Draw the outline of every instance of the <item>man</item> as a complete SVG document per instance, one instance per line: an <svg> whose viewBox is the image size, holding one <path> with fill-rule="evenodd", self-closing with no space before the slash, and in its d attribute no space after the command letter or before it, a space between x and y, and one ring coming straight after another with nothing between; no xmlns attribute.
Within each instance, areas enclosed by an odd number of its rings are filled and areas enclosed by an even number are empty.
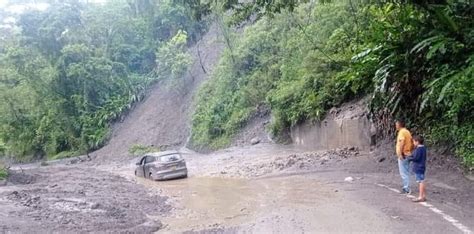
<svg viewBox="0 0 474 234"><path fill-rule="evenodd" d="M411 152L413 148L413 145L411 133L405 128L405 123L401 120L397 120L395 124L396 128L398 132L396 142L396 153L398 158L398 162L399 172L402 179L403 187L401 193L404 194L409 194L410 192L409 185L410 181L409 176L409 160L406 158L411 155Z"/></svg>

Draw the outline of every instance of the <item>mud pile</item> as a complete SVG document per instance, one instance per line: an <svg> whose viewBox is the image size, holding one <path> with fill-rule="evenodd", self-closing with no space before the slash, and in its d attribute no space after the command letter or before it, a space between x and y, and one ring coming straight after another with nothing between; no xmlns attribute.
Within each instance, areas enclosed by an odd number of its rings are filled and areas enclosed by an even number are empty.
<svg viewBox="0 0 474 234"><path fill-rule="evenodd" d="M107 230L107 232L143 232L147 233L159 230L162 226L161 221L146 218L150 215L165 214L171 209L166 202L166 198L150 194L146 189L119 176L88 168L66 167L45 167L27 171L24 173L34 174L39 177L34 181L30 181L27 186L18 186L12 185L7 187L7 191L0 193L0 206L8 208L0 210L0 232L9 232L36 233L42 230L49 232L53 231L68 232L101 232ZM17 222L27 222L27 225Z"/></svg>
<svg viewBox="0 0 474 234"><path fill-rule="evenodd" d="M355 157L359 155L359 150L355 147L348 148L344 148L325 151L319 151L295 153L283 156L279 156L255 161L256 162L248 161L238 166L234 165L225 166L221 173L222 174L232 177L240 177L249 178L256 177L284 172L289 172L306 171L318 169L322 165L330 163L337 163L343 160Z"/></svg>

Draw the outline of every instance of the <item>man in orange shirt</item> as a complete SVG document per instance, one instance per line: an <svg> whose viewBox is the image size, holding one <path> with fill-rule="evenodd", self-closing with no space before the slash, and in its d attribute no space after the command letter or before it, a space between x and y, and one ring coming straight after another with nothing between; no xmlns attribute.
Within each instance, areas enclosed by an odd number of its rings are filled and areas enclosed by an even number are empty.
<svg viewBox="0 0 474 234"><path fill-rule="evenodd" d="M398 131L397 135L396 146L396 153L398 158L398 162L399 172L402 179L403 187L401 193L404 194L410 194L409 183L410 183L409 178L409 161L406 157L410 156L413 148L413 145L411 133L405 127L405 123L401 120L397 120L395 124L396 126L396 130Z"/></svg>

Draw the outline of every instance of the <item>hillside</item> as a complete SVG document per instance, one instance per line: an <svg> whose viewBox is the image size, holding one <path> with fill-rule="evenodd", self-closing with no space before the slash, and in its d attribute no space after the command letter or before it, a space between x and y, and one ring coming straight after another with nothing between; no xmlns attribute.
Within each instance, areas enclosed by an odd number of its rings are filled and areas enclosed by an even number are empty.
<svg viewBox="0 0 474 234"><path fill-rule="evenodd" d="M232 42L198 97L198 107L193 117L191 141L198 146L220 149L232 145L234 137L248 124L252 125L256 115L260 117L262 109L267 113L266 120L272 119L265 127L276 142L288 142L288 136L301 125L323 121L330 109L339 107L344 103L368 97L367 118L372 122L374 134L380 139L390 138L394 136L393 122L397 119L404 119L414 134L424 135L430 146L440 147L460 157L467 169L474 170L474 160L474 118L472 89L474 91L474 22L472 17L474 6L466 2L444 2L440 4L431 4L425 1L389 2L381 4L343 1L296 3L275 3L264 1L256 3L245 3L249 8L229 5L236 13L228 16L228 21L239 24L245 14L257 16L254 23L245 27L242 34L228 36Z"/></svg>
<svg viewBox="0 0 474 234"><path fill-rule="evenodd" d="M213 24L203 38L189 49L193 63L182 79L183 83L173 83L173 80L168 79L160 82L151 87L147 94L145 99L136 105L124 119L123 122L119 122L114 125L110 139L107 145L91 154L102 160L114 160L123 158L129 154L129 150L135 145L139 145L147 147L155 147L163 150L168 149L178 149L186 145L190 131L190 123L194 104L193 99L201 83L205 80L216 64L224 47L221 34L218 26Z"/></svg>

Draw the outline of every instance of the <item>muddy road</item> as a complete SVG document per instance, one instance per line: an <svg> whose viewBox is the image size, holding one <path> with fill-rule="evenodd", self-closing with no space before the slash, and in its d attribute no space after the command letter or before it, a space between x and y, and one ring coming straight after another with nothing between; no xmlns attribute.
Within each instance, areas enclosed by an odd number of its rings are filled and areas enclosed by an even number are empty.
<svg viewBox="0 0 474 234"><path fill-rule="evenodd" d="M189 178L162 182L154 182L133 176L133 159L108 163L87 162L68 165L64 164L45 166L33 165L16 172L7 186L0 187L0 233L56 232L205 233L347 233L351 232L378 233L469 233L474 227L474 211L472 183L456 175L446 175L441 172L430 178L430 202L423 204L413 204L408 197L395 193L399 182L395 169L396 165L390 160L373 160L378 156L353 149L345 149L316 152L306 152L290 147L263 144L250 147L237 147L206 155L183 150L189 169Z"/></svg>
<svg viewBox="0 0 474 234"><path fill-rule="evenodd" d="M8 186L0 187L0 232L27 233L50 232L100 232L104 231L113 232L119 231L132 232L153 232L158 230L163 226L158 220L149 219L146 215L165 214L170 211L170 206L166 204L166 198L152 193L148 190L120 176L100 171L93 168L80 166L66 166L62 165L34 168L23 171L17 171L13 174Z"/></svg>

